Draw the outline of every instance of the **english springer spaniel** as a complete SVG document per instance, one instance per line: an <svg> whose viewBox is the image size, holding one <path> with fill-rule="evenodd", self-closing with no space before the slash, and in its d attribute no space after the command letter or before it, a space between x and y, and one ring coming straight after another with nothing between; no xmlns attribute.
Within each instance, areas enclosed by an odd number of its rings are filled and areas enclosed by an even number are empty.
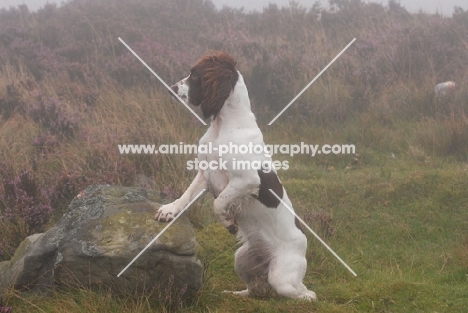
<svg viewBox="0 0 468 313"><path fill-rule="evenodd" d="M210 154L198 153L198 160L214 161L225 160L225 168L199 170L195 178L183 195L172 203L161 206L154 217L160 221L170 221L197 195L205 188L214 196L214 213L222 224L232 233L236 233L242 245L235 253L235 270L238 275L247 285L247 290L232 292L242 296L267 296L272 289L277 295L291 298L316 299L316 294L302 283L307 267L306 257L307 239L300 229L291 211L268 190L271 189L291 208L291 203L280 181L274 168L265 166L261 169L239 169L234 166L235 161L255 161L271 165L271 157L268 153L260 154L242 154L237 151L231 151L221 156L217 148L221 145L259 145L264 146L263 137L252 112L248 93L243 77L236 67L237 61L227 53L217 51L201 58L190 70L190 75L171 87L185 102L200 107L205 118L211 118L211 125L200 141L200 145L212 144L214 152Z"/></svg>

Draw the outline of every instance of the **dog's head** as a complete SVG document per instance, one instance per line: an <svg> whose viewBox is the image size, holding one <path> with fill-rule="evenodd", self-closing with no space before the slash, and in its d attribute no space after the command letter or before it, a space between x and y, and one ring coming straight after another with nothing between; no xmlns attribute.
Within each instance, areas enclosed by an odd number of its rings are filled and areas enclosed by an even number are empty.
<svg viewBox="0 0 468 313"><path fill-rule="evenodd" d="M238 72L236 67L237 61L227 53L219 51L215 51L202 57L195 65L191 67L189 76L183 79L171 87L174 92L178 94L180 98L186 102L195 106L200 106L203 114L205 118L216 117L219 113L234 87L238 79Z"/></svg>

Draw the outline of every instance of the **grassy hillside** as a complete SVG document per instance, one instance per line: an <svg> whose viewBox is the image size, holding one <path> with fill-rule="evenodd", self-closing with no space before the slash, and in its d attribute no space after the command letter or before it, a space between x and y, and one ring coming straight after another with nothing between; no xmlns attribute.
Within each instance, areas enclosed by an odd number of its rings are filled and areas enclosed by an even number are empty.
<svg viewBox="0 0 468 313"><path fill-rule="evenodd" d="M173 198L185 190L196 173L186 170L186 161L194 156L166 155L119 155L117 144L149 144L196 143L206 128L181 105L173 101L152 74L116 39L121 36L168 84L186 76L189 66L207 50L222 49L234 55L246 80L255 113L267 143L355 144L357 155L276 157L290 162L290 169L279 173L298 212L359 275L355 279L310 235L306 284L319 295L319 302L311 303L281 299L242 299L222 294L222 290L244 288L232 269L236 241L212 218L210 197L200 200L188 214L197 229L201 257L206 267L206 283L198 298L178 308L183 312L463 312L468 304L468 87L468 13L458 8L451 19L436 15L410 14L393 0L386 7L354 0L331 1L335 10L325 12L317 5L307 10L293 4L287 9L271 5L261 13L248 14L228 7L217 11L209 1L167 0L118 1L114 0L86 1L76 0L59 7L48 5L34 14L26 6L0 11L0 210L0 260L9 259L19 242L30 234L48 229L66 210L71 199L86 185L100 183L132 185L139 173L154 178L160 191ZM65 290L46 298L23 295L11 290L0 305L13 306L15 312L151 312L175 311L178 304L168 303L165 296L116 298L107 292L83 289ZM271 127L266 124L354 37L358 40ZM445 98L435 98L433 85L448 80L456 80L458 88Z"/></svg>

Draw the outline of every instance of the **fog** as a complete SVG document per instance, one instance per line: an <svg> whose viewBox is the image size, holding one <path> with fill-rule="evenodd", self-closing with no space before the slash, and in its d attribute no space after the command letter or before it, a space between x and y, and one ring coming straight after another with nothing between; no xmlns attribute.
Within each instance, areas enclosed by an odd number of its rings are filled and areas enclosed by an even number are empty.
<svg viewBox="0 0 468 313"><path fill-rule="evenodd" d="M401 0L400 2L409 12L417 12L420 10L427 13L439 13L448 16L452 15L454 6L459 6L468 11L468 1L464 0ZM280 6L288 6L290 1L288 0L238 0L234 2L230 0L211 0L218 8L220 8L225 5L232 6L239 8L243 7L247 11L255 10L260 11L270 3L276 3ZM32 10L36 10L49 2L61 3L64 1L40 0L3 0L0 7L16 6L24 3ZM300 5L310 8L315 1L311 0L296 0ZM365 1L380 3L387 6L388 0L381 1L378 0L374 1ZM324 8L328 7L328 0L320 0L321 3Z"/></svg>
<svg viewBox="0 0 468 313"><path fill-rule="evenodd" d="M406 8L409 12L417 12L420 10L427 13L440 13L444 15L452 15L454 6L459 6L465 9L468 9L468 1L464 0L401 0L400 4ZM261 10L270 3L276 3L281 6L288 6L290 0L238 0L234 3L236 7L244 7L245 10ZM233 6L232 1L226 0L212 0L218 7L222 7L224 5L228 5ZM296 0L294 1L306 7L310 7L316 1L306 0ZM389 4L387 0L381 1L377 0L375 1L363 1L366 2L374 2L385 5ZM328 0L321 0L322 7L328 7Z"/></svg>

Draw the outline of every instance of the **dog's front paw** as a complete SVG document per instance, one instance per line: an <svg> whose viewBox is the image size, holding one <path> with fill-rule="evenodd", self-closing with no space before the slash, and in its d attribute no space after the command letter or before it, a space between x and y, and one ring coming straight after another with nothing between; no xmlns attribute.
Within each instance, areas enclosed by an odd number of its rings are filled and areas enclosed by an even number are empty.
<svg viewBox="0 0 468 313"><path fill-rule="evenodd" d="M172 202L174 203L167 204L160 207L155 215L155 219L158 221L164 222L168 222L172 220L178 215L180 211L179 207L176 202Z"/></svg>

